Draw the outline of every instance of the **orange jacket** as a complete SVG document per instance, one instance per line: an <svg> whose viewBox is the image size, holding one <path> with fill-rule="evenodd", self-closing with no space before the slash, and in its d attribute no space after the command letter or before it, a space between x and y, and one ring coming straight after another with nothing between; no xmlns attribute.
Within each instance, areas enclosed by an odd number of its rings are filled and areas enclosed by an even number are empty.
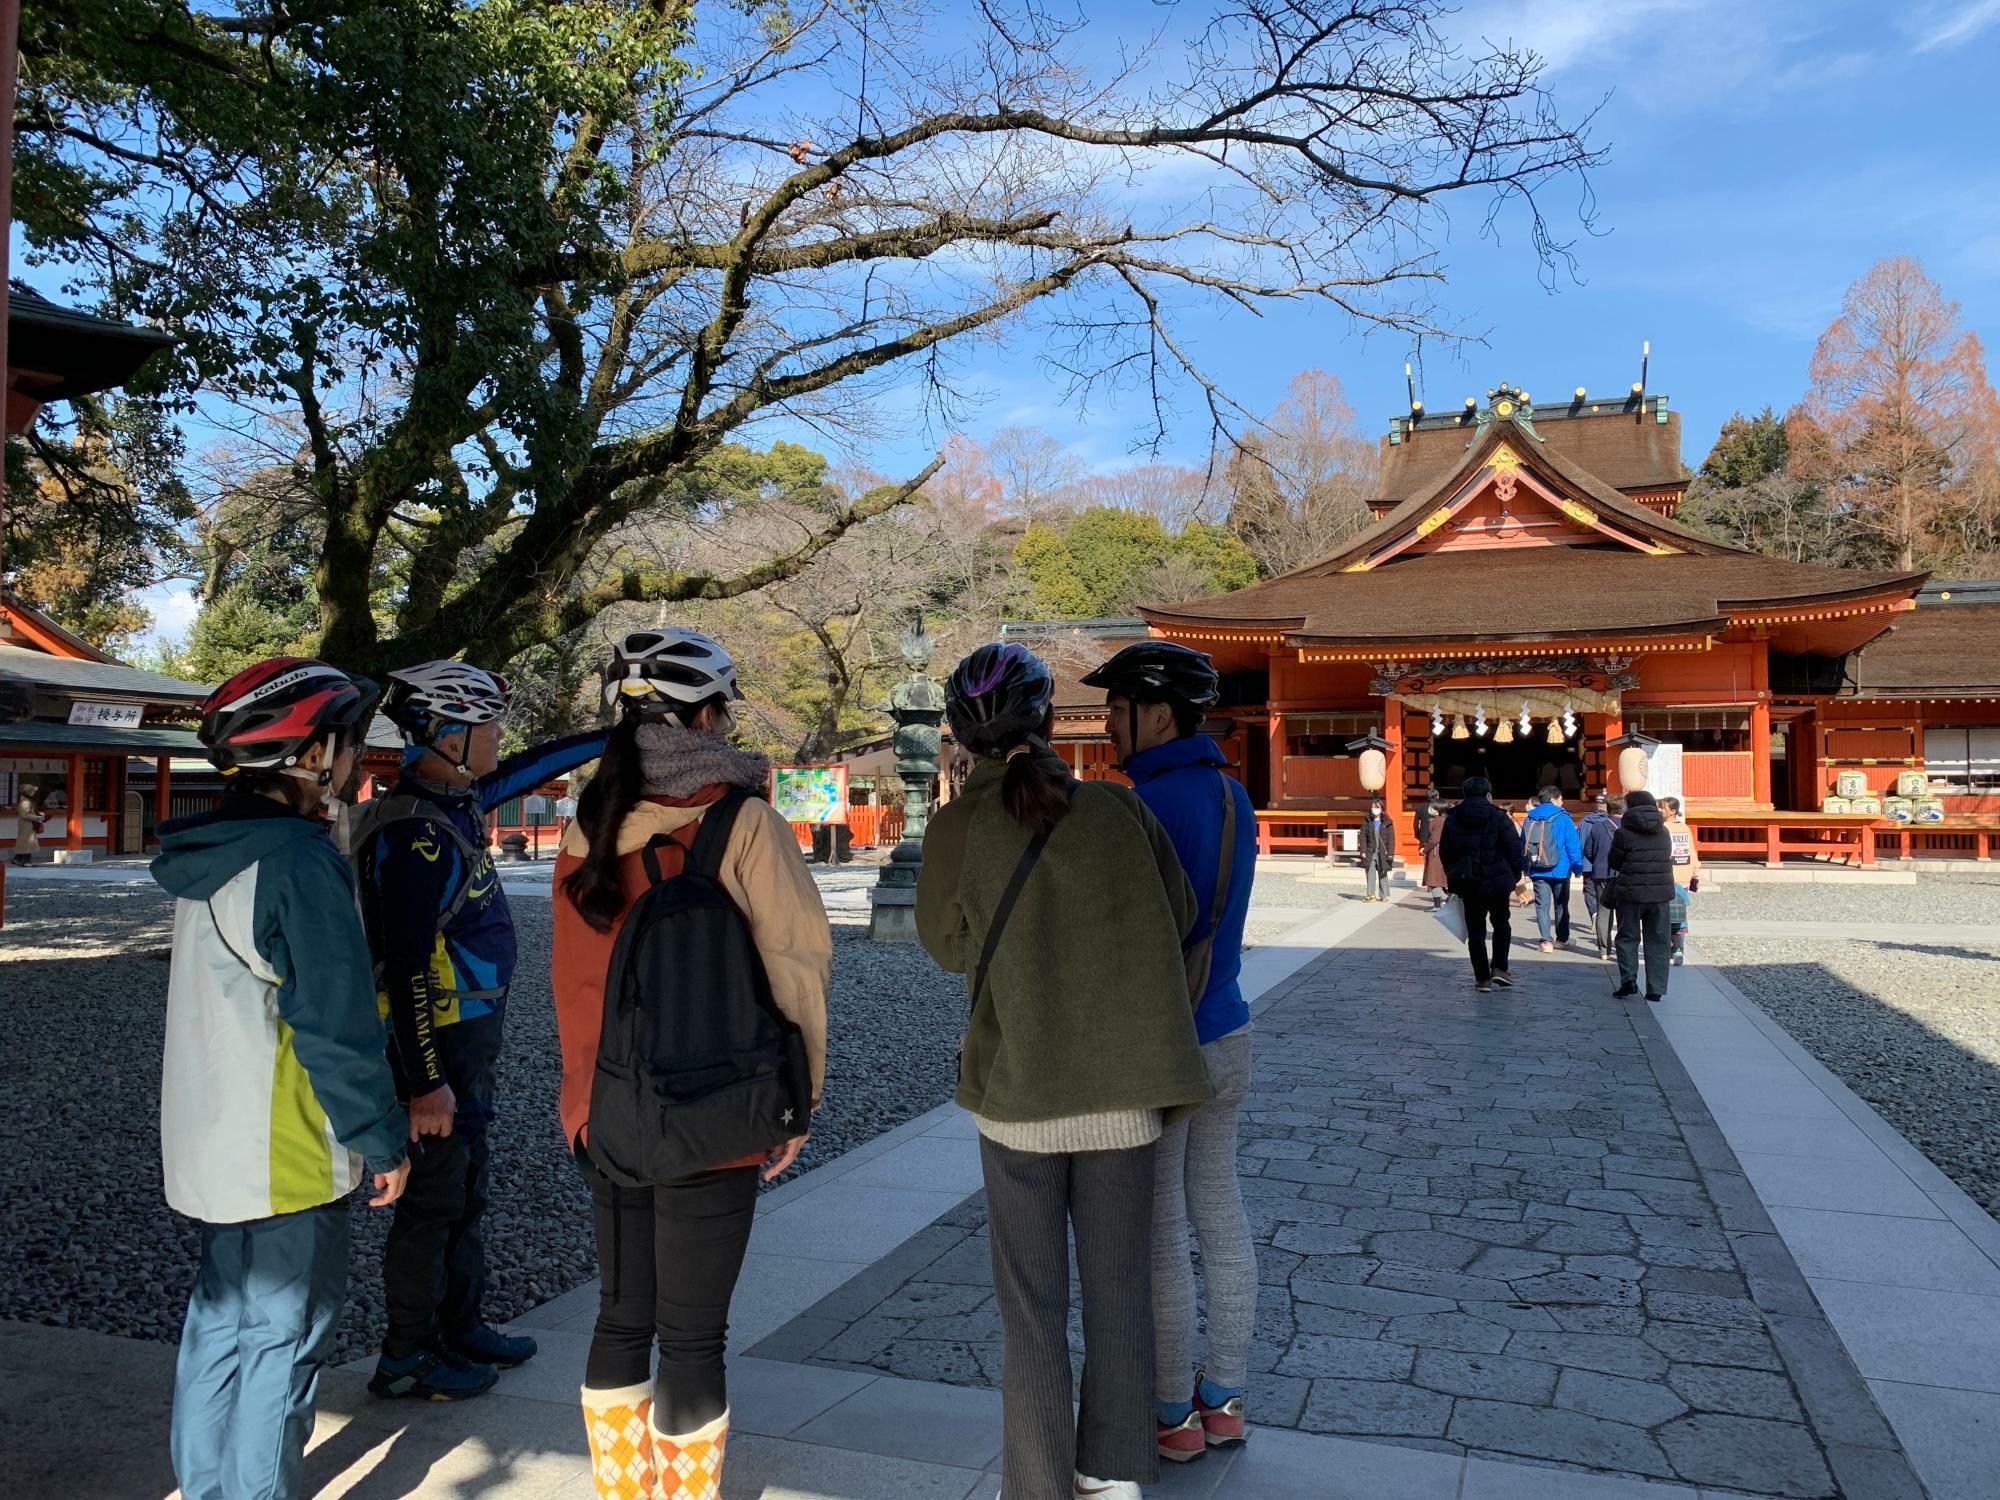
<svg viewBox="0 0 2000 1500"><path fill-rule="evenodd" d="M810 1067L814 1108L823 1090L832 952L831 930L817 889L790 826L768 802L754 796L741 807L724 855L720 881L745 918L765 966L776 1005L802 1032ZM589 848L579 824L573 822L565 835L554 871L552 980L563 1069L559 1108L565 1139L573 1145L585 1135L601 1028L607 971L623 916L607 933L591 927L563 891L566 878L579 867ZM728 790L718 783L684 799L650 798L632 808L619 832L618 845L628 908L648 886L640 849L657 834L675 840L658 852L663 878L678 874L704 811Z"/></svg>

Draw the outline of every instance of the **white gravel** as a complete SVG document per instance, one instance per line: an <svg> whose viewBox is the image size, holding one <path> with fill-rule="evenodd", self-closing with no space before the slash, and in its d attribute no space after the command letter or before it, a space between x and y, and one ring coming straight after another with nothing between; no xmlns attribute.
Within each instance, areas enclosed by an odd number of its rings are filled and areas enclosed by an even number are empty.
<svg viewBox="0 0 2000 1500"><path fill-rule="evenodd" d="M1692 933L1694 957L1722 968L1728 978L1990 1212L2000 1213L2000 949L1926 940L1926 925L2000 922L2000 876L1924 877L1916 887L1722 886L1697 898ZM1702 921L1725 915L1731 919L1839 921L1907 927L1907 939L1822 941L1789 937L1703 938Z"/></svg>

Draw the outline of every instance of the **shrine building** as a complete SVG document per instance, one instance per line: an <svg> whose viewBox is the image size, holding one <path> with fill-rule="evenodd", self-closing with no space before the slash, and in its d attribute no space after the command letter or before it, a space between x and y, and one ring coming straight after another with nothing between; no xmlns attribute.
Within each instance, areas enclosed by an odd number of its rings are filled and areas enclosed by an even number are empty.
<svg viewBox="0 0 2000 1500"><path fill-rule="evenodd" d="M2000 586L1928 585L1924 572L1844 570L1775 560L1716 540L1674 519L1691 475L1681 461L1679 417L1663 394L1537 402L1504 383L1456 413L1397 416L1384 443L1375 523L1315 563L1231 594L1140 610L1144 620L1009 627L1010 636L1108 654L1145 631L1207 651L1224 675L1224 704L1210 724L1255 800L1265 850L1325 848L1329 828L1358 822L1367 804L1360 753L1372 739L1388 761L1384 798L1414 856L1410 809L1435 787L1448 798L1473 774L1490 778L1498 800L1519 809L1544 785L1556 785L1574 812L1599 789L1619 794L1621 750L1644 750L1651 790L1682 795L1705 856L1832 856L1872 863L1878 841L1907 852L1984 856L2000 827ZM1058 738L1082 775L1114 775L1097 701L1059 664Z"/></svg>

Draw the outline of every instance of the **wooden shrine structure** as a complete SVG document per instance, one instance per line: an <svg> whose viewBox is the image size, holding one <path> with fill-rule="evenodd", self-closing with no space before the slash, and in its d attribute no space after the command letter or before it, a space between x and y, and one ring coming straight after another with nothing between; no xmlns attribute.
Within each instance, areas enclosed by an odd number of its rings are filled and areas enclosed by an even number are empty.
<svg viewBox="0 0 2000 1500"><path fill-rule="evenodd" d="M1639 738L1677 748L1679 785L1704 853L1778 860L1791 852L1872 861L1878 832L1915 852L1985 854L2000 828L2000 588L1927 586L1925 573L1845 570L1783 562L1729 546L1674 519L1689 476L1679 457L1679 418L1664 395L1540 402L1503 383L1457 413L1396 417L1385 441L1375 523L1317 562L1232 594L1140 610L1149 632L1208 651L1224 675L1224 704L1212 724L1258 804L1266 848L1324 848L1329 826L1358 822L1366 804L1354 742L1370 735L1387 744L1386 802L1414 856L1409 808L1436 787L1448 797L1475 773L1517 809L1550 783L1576 808L1597 789L1618 793L1619 746ZM1859 774L1873 794L1893 792L1903 772L1924 772L1942 802L1943 821L1907 827L1823 809L1841 771ZM1104 759L1101 705L1073 686L1058 702L1058 736L1084 775ZM1125 621L1009 629L1024 635L1095 629L1108 656Z"/></svg>

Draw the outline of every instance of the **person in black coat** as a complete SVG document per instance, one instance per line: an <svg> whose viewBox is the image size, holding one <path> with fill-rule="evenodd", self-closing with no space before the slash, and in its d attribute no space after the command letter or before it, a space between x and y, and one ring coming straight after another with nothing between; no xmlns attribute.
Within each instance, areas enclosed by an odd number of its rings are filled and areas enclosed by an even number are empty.
<svg viewBox="0 0 2000 1500"><path fill-rule="evenodd" d="M1471 777L1464 783L1464 799L1446 816L1439 850L1452 894L1459 899L1466 919L1468 949L1478 991L1488 992L1494 983L1512 987L1509 958L1511 927L1508 906L1511 892L1525 872L1522 836L1511 818L1491 802L1491 783L1485 777Z"/></svg>
<svg viewBox="0 0 2000 1500"><path fill-rule="evenodd" d="M1359 832L1358 847L1366 878L1366 902L1381 902L1388 900L1388 888L1396 860L1396 841L1393 822L1386 814L1381 799L1374 799Z"/></svg>
<svg viewBox="0 0 2000 1500"><path fill-rule="evenodd" d="M1607 863L1616 877L1617 951L1620 979L1616 997L1629 998L1638 994L1639 952L1643 940L1647 1001L1660 1001L1667 990L1671 967L1670 907L1675 894L1671 836L1653 794L1636 790L1627 797L1627 809L1611 842Z"/></svg>

